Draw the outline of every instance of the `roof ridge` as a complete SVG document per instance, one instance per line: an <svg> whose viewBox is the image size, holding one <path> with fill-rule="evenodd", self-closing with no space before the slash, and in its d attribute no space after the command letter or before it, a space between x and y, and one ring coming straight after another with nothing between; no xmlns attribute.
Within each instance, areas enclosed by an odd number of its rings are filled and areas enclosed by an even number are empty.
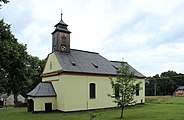
<svg viewBox="0 0 184 120"><path fill-rule="evenodd" d="M100 53L88 51L76 49L69 49L71 50L83 52L91 53L95 54L99 54Z"/></svg>
<svg viewBox="0 0 184 120"><path fill-rule="evenodd" d="M129 62L119 61L110 60L110 62L114 62L123 63L121 62L125 63L127 63Z"/></svg>
<svg viewBox="0 0 184 120"><path fill-rule="evenodd" d="M39 94L38 90L39 91L40 90L40 86L42 82L38 84L38 87L36 92L35 90L35 94Z"/></svg>

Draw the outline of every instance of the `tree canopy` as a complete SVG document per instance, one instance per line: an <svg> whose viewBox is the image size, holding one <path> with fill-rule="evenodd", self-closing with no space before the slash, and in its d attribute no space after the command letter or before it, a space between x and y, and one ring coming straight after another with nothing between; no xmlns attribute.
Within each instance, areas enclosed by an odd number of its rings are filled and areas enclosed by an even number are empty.
<svg viewBox="0 0 184 120"><path fill-rule="evenodd" d="M45 61L46 60L41 60L37 57L34 57L28 54L26 45L18 43L18 41L12 33L11 30L10 25L5 23L3 19L1 20L0 21L0 93L3 93L14 94L14 105L17 106L17 98L18 94L22 94L22 95L26 96L26 93L35 87L41 80L40 74L42 73L43 69L43 65ZM0 5L1 7L1 3L7 3L10 1L6 0L0 0Z"/></svg>
<svg viewBox="0 0 184 120"><path fill-rule="evenodd" d="M29 90L36 86L34 85L41 81L40 75L42 70L43 70L43 63L38 57L34 57L28 54L26 50L27 50L26 45L22 44L19 44L17 40L11 32L10 27L11 26L7 24L3 21L5 20L0 20L0 62L0 86L1 92L5 92L9 94L12 93L14 94L15 104L16 106L17 102L17 95L21 92L24 96L28 91Z"/></svg>
<svg viewBox="0 0 184 120"><path fill-rule="evenodd" d="M174 71L170 71L169 69L169 71L161 73L160 75L156 74L155 76L146 78L146 94L147 96L160 95L173 95L173 93L177 87L182 86L184 86L184 75L180 73L179 74Z"/></svg>
<svg viewBox="0 0 184 120"><path fill-rule="evenodd" d="M5 4L9 2L8 0L0 0L0 8L2 6L1 3L1 2L5 3Z"/></svg>
<svg viewBox="0 0 184 120"><path fill-rule="evenodd" d="M2 79L1 77L2 85L6 88L6 92L8 93L12 93L11 92L16 95L21 90L23 85L26 80L26 74L25 76L26 66L26 60L28 55L26 51L26 45L20 44L18 43L16 38L12 34L10 30L10 25L6 24L2 19L0 22L0 44L0 57L1 55L0 62L1 60L0 69L2 74L1 75Z"/></svg>

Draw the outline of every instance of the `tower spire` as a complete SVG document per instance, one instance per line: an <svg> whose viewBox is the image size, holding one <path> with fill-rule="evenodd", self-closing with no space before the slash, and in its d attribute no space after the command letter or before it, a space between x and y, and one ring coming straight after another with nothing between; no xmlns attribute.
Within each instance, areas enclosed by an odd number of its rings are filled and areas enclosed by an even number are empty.
<svg viewBox="0 0 184 120"><path fill-rule="evenodd" d="M61 19L62 21L62 16L63 14L61 12Z"/></svg>
<svg viewBox="0 0 184 120"><path fill-rule="evenodd" d="M54 32L52 32L53 39L52 42L52 51L57 51L66 52L70 52L70 33L71 33L67 28L68 25L67 24L63 22L62 15L63 15L61 11L61 18L60 22L55 25L56 29L55 28Z"/></svg>
<svg viewBox="0 0 184 120"><path fill-rule="evenodd" d="M61 21L62 19L62 14L63 16L62 12L63 12L61 7Z"/></svg>

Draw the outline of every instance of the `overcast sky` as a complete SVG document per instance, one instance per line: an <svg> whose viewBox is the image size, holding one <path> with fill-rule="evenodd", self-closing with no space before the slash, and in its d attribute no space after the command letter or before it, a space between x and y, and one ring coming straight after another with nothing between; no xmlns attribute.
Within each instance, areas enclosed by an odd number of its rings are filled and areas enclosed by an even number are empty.
<svg viewBox="0 0 184 120"><path fill-rule="evenodd" d="M63 21L69 25L68 28L71 32L71 48L89 51L97 52L103 56L110 60L122 60L122 58L139 71L147 76L152 76L168 70L173 70L179 73L184 73L184 0L10 0L9 3L2 6L0 12L0 17L4 18L5 22L11 24L11 30L20 43L26 44L30 55L37 56L41 59L47 58L47 54L51 52L51 45L52 39L51 33L55 30L54 25L60 21L60 14L62 8L63 17Z"/></svg>

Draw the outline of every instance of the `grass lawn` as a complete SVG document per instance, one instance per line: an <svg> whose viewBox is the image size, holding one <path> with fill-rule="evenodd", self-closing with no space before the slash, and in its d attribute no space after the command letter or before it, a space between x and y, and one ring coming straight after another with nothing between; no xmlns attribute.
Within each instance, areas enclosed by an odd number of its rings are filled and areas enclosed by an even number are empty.
<svg viewBox="0 0 184 120"><path fill-rule="evenodd" d="M54 112L56 113L46 113L48 114L43 113L35 114L29 113L27 112L27 108L0 108L0 120L89 120L90 116L90 113L97 114L99 115L94 119L97 120L118 120L120 116L120 109L113 109L99 110L82 112L66 113ZM172 104L168 104L167 102L157 103L151 102L153 103L147 103L144 105L139 105L126 108L124 112L125 117L124 120L183 120L184 116L183 112L184 110L184 98L178 97L172 97L168 100L170 100ZM149 100L152 98L148 98L145 100ZM161 99L166 99L164 98L158 98Z"/></svg>
<svg viewBox="0 0 184 120"><path fill-rule="evenodd" d="M146 98L146 102L149 103L160 103L163 104L161 103L172 104L184 104L184 97L180 97L170 96L147 96Z"/></svg>

